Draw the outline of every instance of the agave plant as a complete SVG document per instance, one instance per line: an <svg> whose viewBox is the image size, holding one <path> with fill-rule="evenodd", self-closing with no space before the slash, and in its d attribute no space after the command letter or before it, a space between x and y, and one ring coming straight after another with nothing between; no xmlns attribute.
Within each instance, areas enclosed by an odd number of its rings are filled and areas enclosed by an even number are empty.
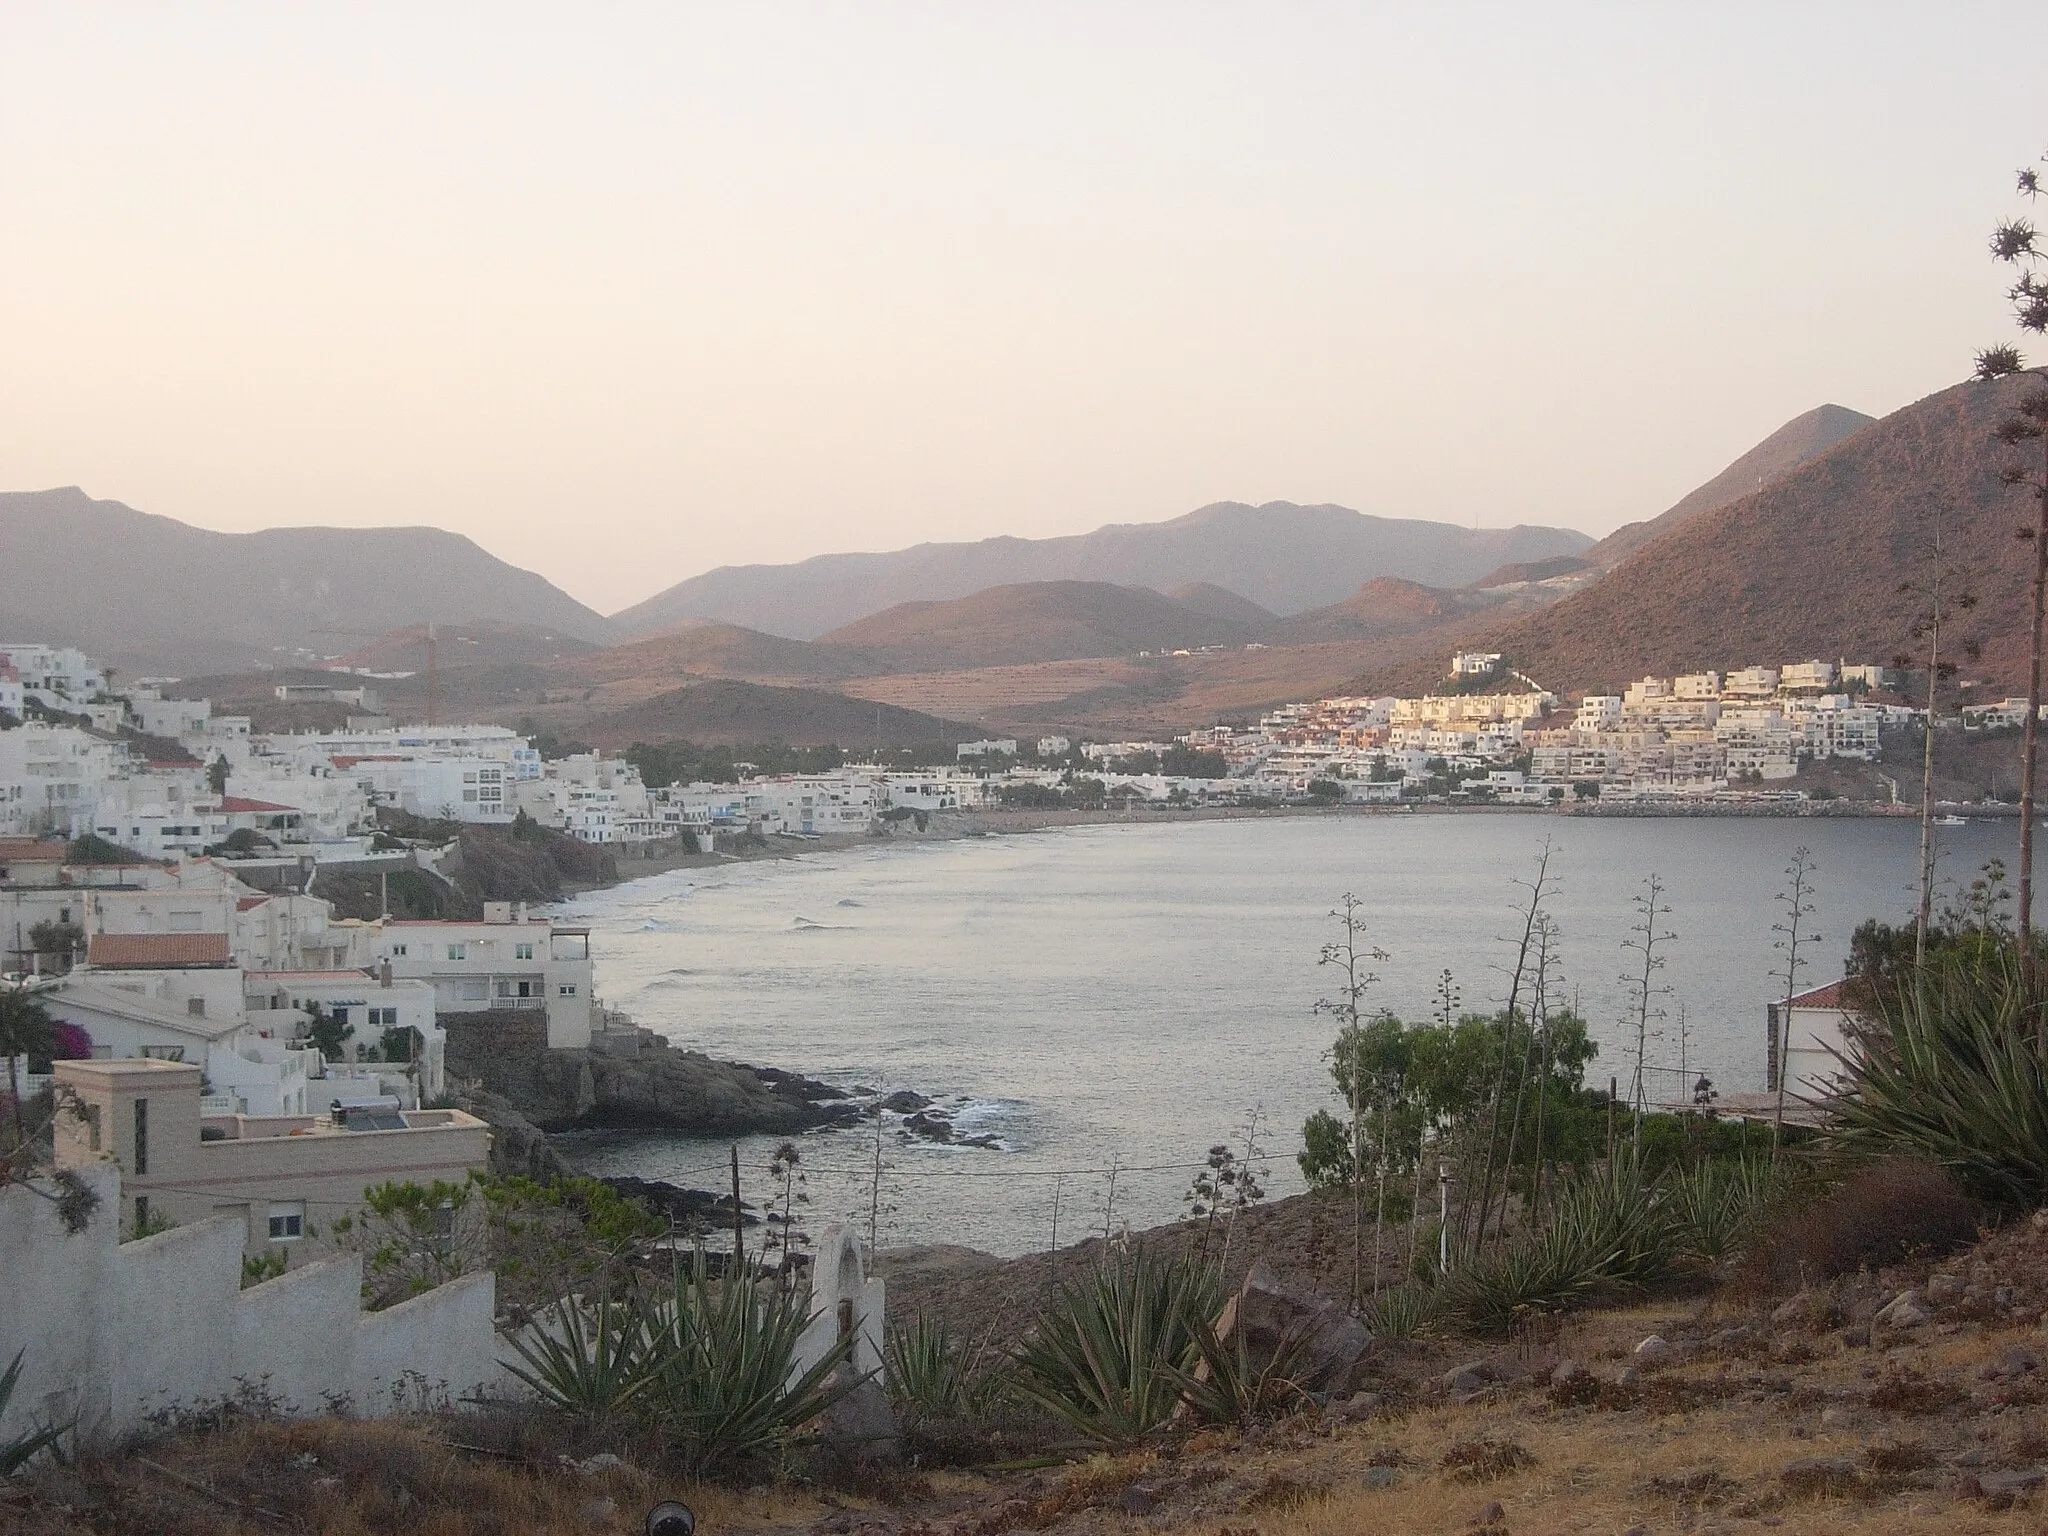
<svg viewBox="0 0 2048 1536"><path fill-rule="evenodd" d="M69 1429L68 1423L32 1429L7 1440L0 1440L0 1477L13 1477L45 1450L58 1451L62 1437ZM25 1351L18 1351L5 1371L0 1373L0 1415L4 1415L16 1388L22 1371Z"/></svg>
<svg viewBox="0 0 2048 1536"><path fill-rule="evenodd" d="M646 1410L673 1437L691 1474L700 1477L743 1459L780 1450L799 1429L870 1378L846 1370L855 1341L841 1338L819 1361L800 1373L793 1371L796 1347L810 1320L804 1298L776 1289L764 1293L740 1274L713 1281L699 1262L676 1272L672 1292L651 1314L649 1347L654 1363Z"/></svg>
<svg viewBox="0 0 2048 1536"><path fill-rule="evenodd" d="M1038 1320L1034 1334L1014 1352L1016 1390L1085 1436L1112 1445L1130 1444L1165 1423L1172 1414L1199 1353L1197 1325L1216 1314L1220 1301L1221 1282L1215 1271L1188 1259L1166 1261L1140 1251L1127 1263L1099 1270L1089 1283L1064 1290Z"/></svg>
<svg viewBox="0 0 2048 1536"><path fill-rule="evenodd" d="M1311 1400L1296 1378L1306 1358L1306 1335L1291 1328L1283 1333L1270 1359L1256 1360L1247 1344L1246 1329L1234 1329L1228 1339L1219 1337L1209 1317L1198 1314L1191 1319L1198 1361L1194 1371L1176 1371L1185 1401L1199 1419L1208 1424L1248 1426L1298 1411Z"/></svg>
<svg viewBox="0 0 2048 1536"><path fill-rule="evenodd" d="M1601 1294L1644 1286L1667 1274L1676 1260L1677 1242L1670 1210L1630 1156L1621 1155L1605 1170L1584 1175L1564 1186L1552 1208L1546 1227L1519 1235L1502 1247L1468 1261L1447 1277L1442 1290L1444 1308L1475 1328L1502 1331L1534 1313L1564 1310Z"/></svg>
<svg viewBox="0 0 2048 1536"><path fill-rule="evenodd" d="M985 1337L963 1342L940 1319L921 1317L908 1326L891 1326L883 1348L887 1391L907 1422L978 1417L1001 1384L997 1355Z"/></svg>
<svg viewBox="0 0 2048 1536"><path fill-rule="evenodd" d="M636 1402L655 1383L657 1360L646 1319L636 1306L600 1299L591 1304L578 1297L566 1297L542 1310L531 1327L509 1335L507 1339L524 1364L507 1363L507 1368L551 1407L593 1424L610 1421Z"/></svg>
<svg viewBox="0 0 2048 1536"><path fill-rule="evenodd" d="M1439 1297L1433 1288L1418 1283L1400 1285L1381 1292L1366 1303L1360 1319L1376 1339L1395 1341L1414 1339L1426 1332L1439 1307Z"/></svg>
<svg viewBox="0 0 2048 1536"><path fill-rule="evenodd" d="M1682 1246L1693 1257L1710 1262L1729 1257L1740 1248L1777 1192L1778 1182L1768 1158L1745 1156L1738 1159L1710 1159L1670 1180L1668 1189Z"/></svg>
<svg viewBox="0 0 2048 1536"><path fill-rule="evenodd" d="M1849 1089L1836 1107L1841 1139L1857 1149L1916 1154L1948 1169L1971 1193L2003 1207L2024 1209L2048 1201L2048 1044L2041 1029L2044 1001L2024 980L2015 956L2007 950L1963 965L1924 968L1910 984L1879 995L1860 1053L1843 1061Z"/></svg>

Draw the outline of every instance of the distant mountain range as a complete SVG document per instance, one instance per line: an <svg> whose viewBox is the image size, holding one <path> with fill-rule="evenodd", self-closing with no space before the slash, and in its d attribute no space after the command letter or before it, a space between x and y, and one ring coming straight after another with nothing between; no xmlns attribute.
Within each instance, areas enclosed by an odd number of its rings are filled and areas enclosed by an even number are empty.
<svg viewBox="0 0 2048 1536"><path fill-rule="evenodd" d="M1945 555L1978 601L1970 614L1953 618L1946 637L1960 659L1965 638L1981 649L1963 673L1994 690L2019 686L2024 676L2031 559L2014 532L2032 517L2026 494L2001 484L2000 472L2016 456L1993 440L1993 430L2032 380L1966 384L1939 392L1837 439L1832 446L1729 503L1693 514L1628 554L1606 575L1539 613L1508 620L1490 616L1432 633L1427 648L1386 656L1353 681L1362 690L1397 692L1428 686L1440 676L1450 646L1502 651L1513 665L1553 689L1613 688L1646 674L1816 658L1887 664L1917 648L1911 634L1919 603L1900 586L1926 581L1932 569L1931 540L1936 515L1943 517Z"/></svg>
<svg viewBox="0 0 2048 1536"><path fill-rule="evenodd" d="M478 615L542 627L589 643L607 643L619 637L612 624L539 576L494 558L466 537L431 528L280 528L236 535L205 530L66 488L0 494L0 638L75 644L130 671L224 671L347 652L377 634L426 621L459 622Z"/></svg>
<svg viewBox="0 0 2048 1536"><path fill-rule="evenodd" d="M1337 506L1222 502L1162 523L1110 525L1084 535L1045 539L995 538L972 543L934 543L892 552L823 555L796 564L725 567L689 579L613 617L627 633L644 636L689 620L715 620L797 638L816 638L903 602L952 600L993 588L1033 582L1089 581L1170 591L1207 583L1277 614L1292 614L1340 600L1366 581L1386 574L1435 585L1459 586L1504 563L1579 554L1594 542L1585 534L1558 528L1469 529L1440 523L1375 517Z"/></svg>

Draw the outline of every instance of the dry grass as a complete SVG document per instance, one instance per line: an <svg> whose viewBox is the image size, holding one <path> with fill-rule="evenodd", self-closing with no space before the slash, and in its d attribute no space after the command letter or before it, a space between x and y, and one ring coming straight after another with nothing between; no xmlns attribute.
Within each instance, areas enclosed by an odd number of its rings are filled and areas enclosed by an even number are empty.
<svg viewBox="0 0 2048 1536"><path fill-rule="evenodd" d="M645 1509L665 1496L685 1498L708 1530L757 1529L792 1522L817 1507L815 1501L786 1493L757 1494L664 1480L627 1465L587 1476L535 1449L536 1461L517 1451L488 1454L464 1447L493 1437L465 1438L467 1419L363 1422L327 1419L288 1423L255 1423L212 1434L167 1437L117 1457L88 1458L0 1491L0 1531L39 1536L252 1536L297 1530L328 1536L378 1536L392 1531L428 1536L545 1536L637 1530Z"/></svg>

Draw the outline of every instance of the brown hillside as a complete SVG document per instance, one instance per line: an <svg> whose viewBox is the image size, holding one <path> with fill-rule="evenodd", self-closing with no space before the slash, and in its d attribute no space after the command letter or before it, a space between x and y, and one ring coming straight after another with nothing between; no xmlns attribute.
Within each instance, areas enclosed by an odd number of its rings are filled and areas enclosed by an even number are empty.
<svg viewBox="0 0 2048 1536"><path fill-rule="evenodd" d="M1875 418L1830 403L1794 418L1658 517L1621 527L1585 553L1585 559L1598 567L1609 567L1692 518L1743 498L1831 449L1846 438L1874 423Z"/></svg>
<svg viewBox="0 0 2048 1536"><path fill-rule="evenodd" d="M1475 591L1454 591L1430 587L1397 578L1382 577L1368 582L1346 600L1281 621L1268 633L1271 643L1286 645L1386 639L1430 630L1494 607L1500 599Z"/></svg>
<svg viewBox="0 0 2048 1536"><path fill-rule="evenodd" d="M920 713L817 689L771 687L725 679L709 679L651 697L578 726L576 735L599 747L622 748L637 742L658 743L685 740L702 745L779 740L793 746L837 744L848 748L976 739L982 730Z"/></svg>
<svg viewBox="0 0 2048 1536"><path fill-rule="evenodd" d="M1257 603L1226 587L1204 581L1190 583L1177 588L1169 594L1175 601L1195 611L1235 624L1249 634L1262 634L1276 622L1277 616Z"/></svg>
<svg viewBox="0 0 2048 1536"><path fill-rule="evenodd" d="M875 652L890 658L892 671L929 671L1129 655L1140 651L1244 644L1250 635L1236 623L1194 610L1155 591L1100 582L1054 581L995 587L951 601L903 603L843 627L823 637L826 642Z"/></svg>
<svg viewBox="0 0 2048 1536"><path fill-rule="evenodd" d="M1684 523L1628 558L1595 585L1540 613L1512 621L1481 622L1441 638L1505 652L1514 665L1555 689L1607 686L1644 674L1815 657L1885 662L1911 649L1912 604L1897 588L1926 574L1932 512L1947 507L1947 549L1967 569L1980 602L1970 625L1986 648L1971 672L1995 686L2013 686L2023 674L2028 550L2012 536L2031 508L1999 479L2011 457L1991 433L2028 384L1958 385L1902 409L1750 496ZM1443 669L1435 652L1396 664L1391 658L1353 682L1358 689L1392 691L1427 687Z"/></svg>
<svg viewBox="0 0 2048 1536"><path fill-rule="evenodd" d="M690 677L717 677L770 682L830 682L880 671L877 661L853 648L783 638L734 625L692 621L664 634L586 654L559 668L565 678L600 684L636 678L682 681Z"/></svg>
<svg viewBox="0 0 2048 1536"><path fill-rule="evenodd" d="M1592 569L1592 561L1576 556L1559 556L1545 561L1516 563L1501 566L1472 584L1473 588L1483 590L1497 587L1550 580L1562 576L1572 575Z"/></svg>
<svg viewBox="0 0 2048 1536"><path fill-rule="evenodd" d="M545 664L585 655L598 649L593 644L546 626L473 617L459 623L442 623L435 626L435 661L437 669L483 666ZM378 671L424 671L427 664L427 625L415 624L391 631L348 652L341 660L348 666Z"/></svg>

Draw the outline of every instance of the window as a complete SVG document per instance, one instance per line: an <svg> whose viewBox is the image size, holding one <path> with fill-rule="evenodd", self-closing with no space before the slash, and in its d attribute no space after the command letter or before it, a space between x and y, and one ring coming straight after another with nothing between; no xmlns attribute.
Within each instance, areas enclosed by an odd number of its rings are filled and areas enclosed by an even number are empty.
<svg viewBox="0 0 2048 1536"><path fill-rule="evenodd" d="M134 1102L133 1111L134 1143L132 1173L138 1177L148 1174L148 1116L149 1102L147 1098L139 1098ZM146 1201L138 1200L138 1225L141 1213L146 1207Z"/></svg>
<svg viewBox="0 0 2048 1536"><path fill-rule="evenodd" d="M461 961L466 959L466 944L452 943L446 947L446 958L451 961Z"/></svg>
<svg viewBox="0 0 2048 1536"><path fill-rule="evenodd" d="M577 988L575 984L571 983L565 983L560 985L559 990L559 995L565 997L574 997L577 993Z"/></svg>
<svg viewBox="0 0 2048 1536"><path fill-rule="evenodd" d="M531 961L535 956L535 948L534 943L516 943L514 949L514 956L516 960Z"/></svg>
<svg viewBox="0 0 2048 1536"><path fill-rule="evenodd" d="M395 1006L387 1008L372 1008L368 1010L368 1022L371 1027L395 1027L398 1023L398 1010Z"/></svg>
<svg viewBox="0 0 2048 1536"><path fill-rule="evenodd" d="M405 958L408 953L408 946L403 943L392 944L390 952L393 958Z"/></svg>
<svg viewBox="0 0 2048 1536"><path fill-rule="evenodd" d="M270 1204L268 1218L268 1239L274 1242L293 1241L304 1237L304 1202L284 1202Z"/></svg>
<svg viewBox="0 0 2048 1536"><path fill-rule="evenodd" d="M143 1058L162 1060L170 1062L183 1062L185 1055L185 1046L162 1046L144 1046L142 1052ZM192 998L191 1002L198 1002L202 1000Z"/></svg>

